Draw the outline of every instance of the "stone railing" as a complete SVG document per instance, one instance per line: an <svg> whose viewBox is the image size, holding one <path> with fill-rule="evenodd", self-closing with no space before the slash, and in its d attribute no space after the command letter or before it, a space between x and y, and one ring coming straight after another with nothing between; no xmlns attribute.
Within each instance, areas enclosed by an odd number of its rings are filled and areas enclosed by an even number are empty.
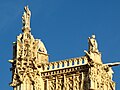
<svg viewBox="0 0 120 90"><path fill-rule="evenodd" d="M83 65L88 63L87 59L84 55L83 57L73 58L65 60L63 60L56 62L49 62L48 64L44 64L43 68L41 69L44 71L54 70L59 69L65 68L72 67L80 65Z"/></svg>

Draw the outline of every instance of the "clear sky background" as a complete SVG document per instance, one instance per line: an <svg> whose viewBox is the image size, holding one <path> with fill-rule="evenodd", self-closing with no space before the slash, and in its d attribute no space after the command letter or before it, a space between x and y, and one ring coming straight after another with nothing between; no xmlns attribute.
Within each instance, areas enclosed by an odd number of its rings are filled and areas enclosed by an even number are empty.
<svg viewBox="0 0 120 90"><path fill-rule="evenodd" d="M12 59L12 42L16 41L16 36L20 34L21 33L22 23L21 24L22 19L21 18L24 10L24 6L28 4L30 9L32 13L31 23L32 33L33 34L35 38L40 38L45 44L49 54L50 54L50 58L49 61L54 61L61 60L69 58L78 57L85 55L83 51L88 49L88 45L87 38L91 36L94 33L99 44L99 49L102 54L102 59L104 63L115 62L116 62L120 61L120 0L0 0L0 89L3 90L12 90L12 88L8 86L11 81L11 73L8 69L12 66L8 62L9 59ZM114 72L114 77L113 79L116 83L116 90L120 90L120 66L116 66L118 67L113 67Z"/></svg>

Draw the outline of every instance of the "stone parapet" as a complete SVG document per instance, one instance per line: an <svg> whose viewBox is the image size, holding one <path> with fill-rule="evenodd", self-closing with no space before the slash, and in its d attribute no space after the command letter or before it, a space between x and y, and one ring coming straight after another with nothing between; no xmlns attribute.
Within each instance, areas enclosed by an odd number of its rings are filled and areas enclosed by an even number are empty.
<svg viewBox="0 0 120 90"><path fill-rule="evenodd" d="M67 67L67 68L76 66L83 65L87 64L88 62L86 58L86 56L82 56L84 57L73 58L59 61L55 62L50 62L46 64L43 64L42 70L45 72L46 71L56 70L59 69L63 69Z"/></svg>

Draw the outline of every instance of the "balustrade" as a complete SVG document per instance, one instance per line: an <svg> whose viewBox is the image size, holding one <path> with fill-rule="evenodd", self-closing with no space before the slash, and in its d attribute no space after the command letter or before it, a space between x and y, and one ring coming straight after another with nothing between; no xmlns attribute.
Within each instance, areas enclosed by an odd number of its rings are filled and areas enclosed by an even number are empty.
<svg viewBox="0 0 120 90"><path fill-rule="evenodd" d="M50 62L49 64L45 64L44 66L44 70L42 71L50 70L63 68L75 66L80 65L87 64L88 61L86 57L82 57L78 58L74 58L66 60L64 60L56 62Z"/></svg>

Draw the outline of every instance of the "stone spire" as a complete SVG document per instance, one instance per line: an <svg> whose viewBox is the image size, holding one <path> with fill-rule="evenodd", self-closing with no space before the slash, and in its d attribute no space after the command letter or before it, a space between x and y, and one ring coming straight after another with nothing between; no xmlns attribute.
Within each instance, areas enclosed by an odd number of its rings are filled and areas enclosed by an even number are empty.
<svg viewBox="0 0 120 90"><path fill-rule="evenodd" d="M24 12L22 17L22 21L23 25L22 30L24 32L30 32L31 28L30 29L30 24L31 12L28 7L29 6L25 6L24 8Z"/></svg>

